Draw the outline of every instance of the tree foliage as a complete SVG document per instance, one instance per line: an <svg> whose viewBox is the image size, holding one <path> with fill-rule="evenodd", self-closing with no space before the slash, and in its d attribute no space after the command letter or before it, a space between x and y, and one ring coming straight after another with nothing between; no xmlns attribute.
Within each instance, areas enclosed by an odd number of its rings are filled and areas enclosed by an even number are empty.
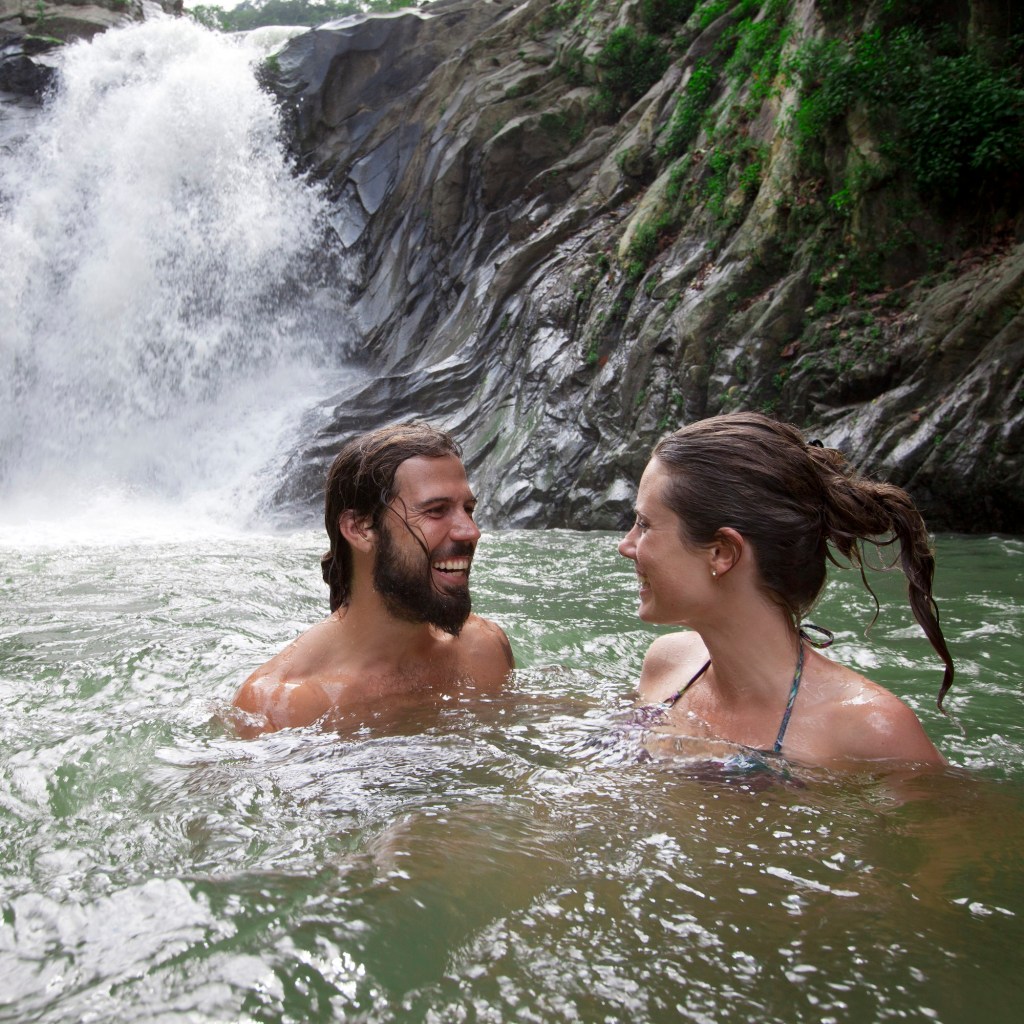
<svg viewBox="0 0 1024 1024"><path fill-rule="evenodd" d="M224 31L244 31L270 25L307 26L311 27L354 14L366 12L378 12L418 6L424 0L245 0L230 10L212 4L196 5L189 12L193 18L208 27Z"/></svg>
<svg viewBox="0 0 1024 1024"><path fill-rule="evenodd" d="M804 145L822 142L832 128L860 104L879 130L881 149L895 165L905 167L924 196L953 200L976 192L979 187L1009 188L1024 168L1024 85L1021 62L992 63L984 49L937 45L916 27L902 27L890 33L873 29L850 41L841 38L818 41L803 47L791 64L802 84L801 102L795 116L796 134Z"/></svg>

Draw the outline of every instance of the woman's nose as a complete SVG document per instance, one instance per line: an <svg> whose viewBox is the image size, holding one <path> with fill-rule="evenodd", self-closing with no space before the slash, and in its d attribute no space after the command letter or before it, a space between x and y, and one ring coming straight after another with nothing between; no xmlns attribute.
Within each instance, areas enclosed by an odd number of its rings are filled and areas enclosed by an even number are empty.
<svg viewBox="0 0 1024 1024"><path fill-rule="evenodd" d="M635 525L619 543L618 548L620 555L631 560L635 560L636 545L634 535L636 528Z"/></svg>

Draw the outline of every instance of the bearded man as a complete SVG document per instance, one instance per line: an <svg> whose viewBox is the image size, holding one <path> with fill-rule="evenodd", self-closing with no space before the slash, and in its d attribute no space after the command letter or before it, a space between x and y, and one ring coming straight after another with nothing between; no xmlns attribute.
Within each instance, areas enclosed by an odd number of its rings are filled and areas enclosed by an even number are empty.
<svg viewBox="0 0 1024 1024"><path fill-rule="evenodd" d="M322 559L323 576L330 588L331 614L256 671L242 684L233 702L239 710L237 729L244 736L312 723L357 725L394 705L423 697L448 699L497 693L515 665L506 633L494 623L471 613L469 575L480 531L473 519L477 501L468 483L458 444L448 433L417 422L374 430L347 443L332 464L326 486L325 523L331 547Z"/></svg>

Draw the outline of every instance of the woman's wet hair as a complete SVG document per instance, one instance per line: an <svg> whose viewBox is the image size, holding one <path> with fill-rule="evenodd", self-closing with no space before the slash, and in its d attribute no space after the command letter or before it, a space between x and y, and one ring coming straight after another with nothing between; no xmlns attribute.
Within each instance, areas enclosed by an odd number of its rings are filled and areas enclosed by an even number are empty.
<svg viewBox="0 0 1024 1024"><path fill-rule="evenodd" d="M786 610L797 629L827 582L826 560L842 566L837 555L859 569L867 590L875 597L865 574L865 567L890 568L898 560L909 584L909 602L914 616L945 665L938 706L952 683L954 668L940 625L932 590L935 562L925 522L906 490L856 475L840 451L807 441L797 428L751 411L714 417L691 424L660 440L653 453L670 475L661 500L679 516L683 538L693 545L711 545L722 528L735 528L753 547L765 591ZM865 545L881 550L897 548L898 554L875 567L865 558Z"/></svg>
<svg viewBox="0 0 1024 1024"><path fill-rule="evenodd" d="M339 521L342 513L351 510L358 519L368 519L374 529L379 529L386 509L394 497L394 479L399 466L408 459L418 457L462 456L462 448L449 433L421 422L410 422L381 428L352 439L341 450L330 467L325 488L325 524L331 548L321 557L322 575L330 590L330 606L332 613L349 601L352 573L352 561L350 547L341 534Z"/></svg>

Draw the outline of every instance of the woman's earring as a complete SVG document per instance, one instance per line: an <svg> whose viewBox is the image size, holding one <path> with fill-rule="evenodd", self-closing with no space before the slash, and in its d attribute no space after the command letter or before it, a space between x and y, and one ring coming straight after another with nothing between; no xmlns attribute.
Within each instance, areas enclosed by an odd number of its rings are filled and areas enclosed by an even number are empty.
<svg viewBox="0 0 1024 1024"><path fill-rule="evenodd" d="M711 576L713 577L717 577L717 570L715 569L711 569Z"/></svg>

